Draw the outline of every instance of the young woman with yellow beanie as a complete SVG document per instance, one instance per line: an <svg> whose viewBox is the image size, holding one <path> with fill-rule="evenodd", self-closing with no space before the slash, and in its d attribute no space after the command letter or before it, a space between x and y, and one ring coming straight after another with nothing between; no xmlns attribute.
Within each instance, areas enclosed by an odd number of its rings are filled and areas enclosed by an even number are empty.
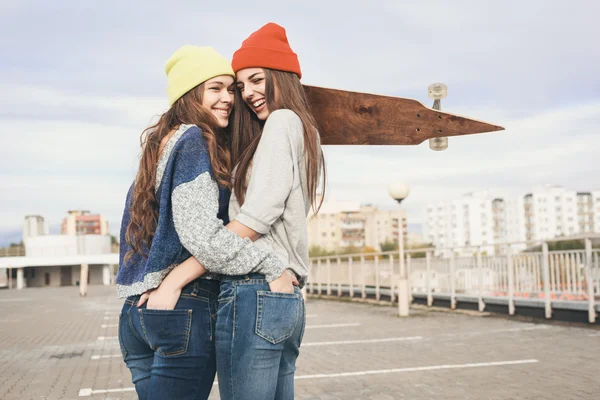
<svg viewBox="0 0 600 400"><path fill-rule="evenodd" d="M207 399L213 384L216 368L214 339L215 318L219 288L218 274L238 275L254 272L263 274L270 283L289 279L283 263L272 250L264 249L228 230L224 225L228 223L227 206L230 193L230 144L222 129L228 126L228 118L232 109L234 74L228 61L210 47L184 46L175 52L166 64L170 107L155 124L144 131L140 164L136 179L128 192L121 230L120 266L117 281L118 296L126 299L120 316L118 335L122 354L140 399Z"/></svg>
<svg viewBox="0 0 600 400"><path fill-rule="evenodd" d="M242 235L257 239L255 243L263 249L275 252L288 268L289 278L279 291L269 290L268 279L259 271L250 275L222 277L216 331L217 365L220 396L222 400L290 400L294 398L294 373L305 324L305 309L300 289L307 280L309 262L306 218L312 206L318 212L317 189L323 165L319 134L300 81L301 71L297 56L290 47L283 27L271 22L250 35L235 53L232 61L237 87L234 113L232 119L232 141L233 189L228 212L233 219L228 227ZM296 278L300 287L291 285Z"/></svg>

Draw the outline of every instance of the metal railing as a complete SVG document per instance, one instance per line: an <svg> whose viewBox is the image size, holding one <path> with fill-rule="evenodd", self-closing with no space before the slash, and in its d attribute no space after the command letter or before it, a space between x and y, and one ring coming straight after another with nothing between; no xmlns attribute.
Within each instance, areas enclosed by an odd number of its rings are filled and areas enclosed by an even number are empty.
<svg viewBox="0 0 600 400"><path fill-rule="evenodd" d="M574 239L585 242L585 248L580 250L548 251L548 241L533 243L541 246L541 251L518 251L515 247L524 247L524 243L506 243L492 246L499 250L500 255L486 255L483 249L491 246L442 249L427 248L406 250L404 256L410 287L410 296L426 296L428 306L433 304L434 298L450 300L451 307L456 308L457 298L469 298L477 303L480 311L485 309L486 303L498 298L507 302L510 315L515 314L515 301L528 302L544 308L546 318L551 318L553 306L570 305L587 310L589 323L596 322L596 303L600 303L600 249L592 249L592 239L599 236L583 236ZM307 289L309 294L345 295L362 298L373 297L380 301L383 296L393 302L397 301L399 274L399 251L355 254L311 258L309 278ZM574 238L551 240L555 242ZM463 256L473 250L472 256Z"/></svg>

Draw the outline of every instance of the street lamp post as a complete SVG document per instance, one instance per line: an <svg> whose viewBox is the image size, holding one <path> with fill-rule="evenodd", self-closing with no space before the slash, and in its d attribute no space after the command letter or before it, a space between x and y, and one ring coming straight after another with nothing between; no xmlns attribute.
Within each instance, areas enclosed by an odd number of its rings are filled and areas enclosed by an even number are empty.
<svg viewBox="0 0 600 400"><path fill-rule="evenodd" d="M403 317L409 315L409 301L410 291L407 273L404 262L404 246L403 223L402 212L399 219L398 234L399 260L400 264L400 272L398 290L398 301L399 315ZM409 185L404 182L397 182L390 185L388 189L390 196L400 204L408 195L410 190Z"/></svg>

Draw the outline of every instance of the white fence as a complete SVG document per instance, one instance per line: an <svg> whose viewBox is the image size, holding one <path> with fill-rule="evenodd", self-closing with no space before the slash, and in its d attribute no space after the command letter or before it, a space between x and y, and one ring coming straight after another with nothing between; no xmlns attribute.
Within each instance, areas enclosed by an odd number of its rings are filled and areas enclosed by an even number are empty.
<svg viewBox="0 0 600 400"><path fill-rule="evenodd" d="M542 252L518 252L512 250L511 244L505 244L500 256L487 256L478 248L474 248L473 257L434 257L436 249L418 249L405 251L405 263L412 296L425 295L429 305L437 298L450 300L451 307L455 308L458 297L476 299L480 311L484 310L486 302L502 299L507 303L511 316L515 311L515 301L526 301L544 307L546 317L551 318L553 307L567 306L588 311L590 322L595 322L597 297L600 297L600 250L592 249L591 238L582 238L585 244L585 250L549 251L547 243L542 243ZM311 258L308 293L368 298L373 297L378 301L384 296L392 301L397 301L400 272L399 253L395 252L373 253Z"/></svg>

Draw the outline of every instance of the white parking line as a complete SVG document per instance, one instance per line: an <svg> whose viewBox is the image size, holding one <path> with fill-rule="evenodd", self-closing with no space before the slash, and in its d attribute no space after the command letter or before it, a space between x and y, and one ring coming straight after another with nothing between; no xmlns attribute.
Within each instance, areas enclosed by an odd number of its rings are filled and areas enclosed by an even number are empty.
<svg viewBox="0 0 600 400"><path fill-rule="evenodd" d="M79 393L79 397L87 397L91 396L95 394L104 394L111 393L128 392L135 391L135 387L126 387L128 388L110 389L98 389L96 390L89 388L80 389ZM218 381L216 379L213 383L213 386L218 385Z"/></svg>
<svg viewBox="0 0 600 400"><path fill-rule="evenodd" d="M116 319L119 317L117 316L104 316L103 320L104 319L105 320Z"/></svg>
<svg viewBox="0 0 600 400"><path fill-rule="evenodd" d="M347 323L343 324L335 324L315 325L310 325L305 327L305 329L313 329L328 328L347 327L359 326L362 324L358 323Z"/></svg>
<svg viewBox="0 0 600 400"><path fill-rule="evenodd" d="M80 389L79 393L79 397L87 397L91 396L95 394L104 394L111 393L128 392L135 391L135 387L127 387L129 388L111 389L94 390L90 388Z"/></svg>
<svg viewBox="0 0 600 400"><path fill-rule="evenodd" d="M0 299L0 302L28 302L33 300L30 298L22 298L20 299Z"/></svg>
<svg viewBox="0 0 600 400"><path fill-rule="evenodd" d="M375 339L355 340L339 341L317 342L302 343L301 347L312 346L320 346L333 345L346 344L379 343L401 341L409 341L420 340L424 338L420 336L416 336L414 337L403 337L389 338Z"/></svg>
<svg viewBox="0 0 600 400"><path fill-rule="evenodd" d="M121 354L112 354L110 355L95 355L91 356L91 360L96 360L108 358L120 358L121 356Z"/></svg>
<svg viewBox="0 0 600 400"><path fill-rule="evenodd" d="M447 334L453 336L470 336L482 334L489 334L507 332L518 332L525 331L540 330L549 329L551 326L543 325L536 325L534 326L522 327L510 328L490 330L478 331L468 332L460 334Z"/></svg>
<svg viewBox="0 0 600 400"><path fill-rule="evenodd" d="M525 364L536 363L540 361L533 359L529 359L527 360L520 360L496 362L460 364L440 365L421 367L403 368L380 370L373 370L350 372L343 373L325 374L307 375L294 377L296 380L307 379L313 379L334 378L341 377L362 376L380 374L399 373L404 372L427 371L433 370L454 369L471 368L486 367L501 366Z"/></svg>
<svg viewBox="0 0 600 400"><path fill-rule="evenodd" d="M102 323L101 328L109 328L118 327L118 324L103 324Z"/></svg>
<svg viewBox="0 0 600 400"><path fill-rule="evenodd" d="M403 368L379 370L372 370L351 372L328 374L322 374L295 376L295 380L320 379L371 375L423 371L454 369L475 368L484 367L505 366L536 363L540 361L532 358L525 360L521 360L494 362L461 364L439 365L421 367ZM134 387L114 389L99 389L95 390L90 388L79 389L79 397L88 397L97 394L103 394L135 391ZM217 385L216 380L212 385Z"/></svg>
<svg viewBox="0 0 600 400"><path fill-rule="evenodd" d="M118 340L118 336L100 336L96 339L100 341L109 340Z"/></svg>

